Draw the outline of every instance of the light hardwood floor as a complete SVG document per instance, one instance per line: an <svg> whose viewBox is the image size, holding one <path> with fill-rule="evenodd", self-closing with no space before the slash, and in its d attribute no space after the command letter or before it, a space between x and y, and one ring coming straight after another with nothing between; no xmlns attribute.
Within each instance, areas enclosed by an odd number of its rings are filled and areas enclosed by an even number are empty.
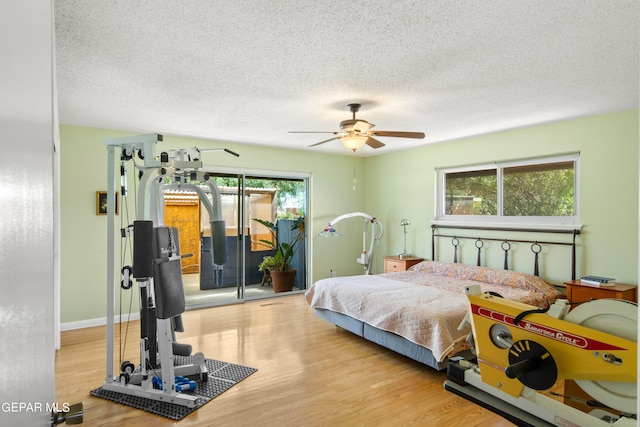
<svg viewBox="0 0 640 427"><path fill-rule="evenodd" d="M301 294L241 304L189 311L184 314L185 333L178 334L178 341L190 344L208 358L254 367L258 371L177 423L165 418L88 395L91 390L100 386L106 376L105 327L98 327L62 332L61 349L56 355L56 401L71 403L85 401L84 425L89 426L251 426L476 426L504 427L513 425L497 415L443 389L446 375L371 343L315 317ZM130 322L124 360L138 360L139 322ZM116 343L120 341L119 332L120 325L116 324ZM116 344L116 362L119 367L119 348Z"/></svg>

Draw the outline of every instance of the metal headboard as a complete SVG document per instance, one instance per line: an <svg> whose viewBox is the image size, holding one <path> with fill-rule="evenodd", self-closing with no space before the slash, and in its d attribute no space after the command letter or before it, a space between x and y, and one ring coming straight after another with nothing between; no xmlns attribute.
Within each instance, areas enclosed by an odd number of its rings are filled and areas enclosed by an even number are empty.
<svg viewBox="0 0 640 427"><path fill-rule="evenodd" d="M542 245L550 245L571 246L571 276L572 280L576 280L576 236L580 234L580 230L576 229L569 230L547 229L527 229L500 227L487 227L456 225L442 225L432 224L432 260L435 261L436 238L452 238L451 242L454 248L454 253L453 262L458 263L458 247L460 239L475 240L475 245L477 249L477 265L481 266L481 255L484 244L484 241L496 241L501 242L501 248L504 252L504 269L508 270L508 264L509 252L511 249L511 243L530 243L534 261L533 274L539 277L539 255L542 250ZM571 234L571 242L559 241L528 240L508 238L484 237L463 236L454 234L442 234L438 232L438 228L445 229L484 230L511 232L533 233L544 234L552 233L557 234Z"/></svg>

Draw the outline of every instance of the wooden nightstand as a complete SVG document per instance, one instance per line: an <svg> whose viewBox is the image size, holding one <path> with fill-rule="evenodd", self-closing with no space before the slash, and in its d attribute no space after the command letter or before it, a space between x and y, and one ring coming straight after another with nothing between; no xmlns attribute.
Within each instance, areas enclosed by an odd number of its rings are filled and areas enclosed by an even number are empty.
<svg viewBox="0 0 640 427"><path fill-rule="evenodd" d="M412 257L406 257L401 259L399 256L383 256L384 262L384 273L394 272L405 271L414 265L424 260L424 258Z"/></svg>
<svg viewBox="0 0 640 427"><path fill-rule="evenodd" d="M637 302L637 285L633 285L617 283L612 286L597 287L582 285L580 280L574 280L566 282L565 281L567 298L570 303L580 303L589 301L593 299L598 299L611 298L620 299Z"/></svg>
<svg viewBox="0 0 640 427"><path fill-rule="evenodd" d="M633 285L616 283L612 286L597 287L582 285L579 279L565 282L566 288L567 300L571 303L580 303L587 302L594 299L600 299L613 298L637 302L637 286ZM568 396L572 396L584 399L592 399L592 397L585 392L572 380L565 380L564 389L564 394ZM564 403L585 412L590 412L594 408L565 398ZM613 413L619 414L618 411L612 410Z"/></svg>

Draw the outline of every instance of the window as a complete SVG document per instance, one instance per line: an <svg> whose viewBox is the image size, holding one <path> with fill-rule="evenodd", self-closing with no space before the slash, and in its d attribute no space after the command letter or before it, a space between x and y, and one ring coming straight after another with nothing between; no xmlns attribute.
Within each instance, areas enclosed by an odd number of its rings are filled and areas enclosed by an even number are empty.
<svg viewBox="0 0 640 427"><path fill-rule="evenodd" d="M437 170L436 213L436 221L451 223L509 224L526 226L553 224L563 226L574 226L578 224L578 192L577 177L579 154L573 154L549 158L534 159L443 169Z"/></svg>

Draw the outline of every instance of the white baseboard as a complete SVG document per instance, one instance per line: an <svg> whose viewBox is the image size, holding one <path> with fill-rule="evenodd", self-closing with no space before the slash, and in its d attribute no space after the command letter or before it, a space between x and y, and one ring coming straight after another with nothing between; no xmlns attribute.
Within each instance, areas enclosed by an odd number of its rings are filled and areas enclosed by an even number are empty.
<svg viewBox="0 0 640 427"><path fill-rule="evenodd" d="M102 326L106 325L107 321L106 316L101 318L89 319L80 321L61 323L60 326L60 331L64 331L80 329L98 326ZM140 316L139 312L128 315L118 316L114 316L114 323L126 322L129 320L139 320Z"/></svg>

